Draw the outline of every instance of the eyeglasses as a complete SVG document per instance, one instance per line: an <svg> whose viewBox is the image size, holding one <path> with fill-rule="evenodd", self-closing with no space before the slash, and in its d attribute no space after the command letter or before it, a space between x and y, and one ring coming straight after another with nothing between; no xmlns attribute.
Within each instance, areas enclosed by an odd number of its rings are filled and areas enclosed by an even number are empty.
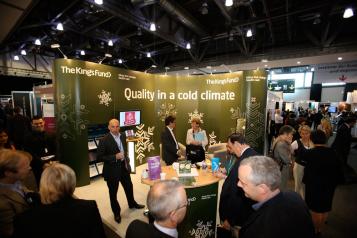
<svg viewBox="0 0 357 238"><path fill-rule="evenodd" d="M188 206L187 202L186 204L180 206L173 210L168 213L169 214L173 212L175 212L183 208Z"/></svg>

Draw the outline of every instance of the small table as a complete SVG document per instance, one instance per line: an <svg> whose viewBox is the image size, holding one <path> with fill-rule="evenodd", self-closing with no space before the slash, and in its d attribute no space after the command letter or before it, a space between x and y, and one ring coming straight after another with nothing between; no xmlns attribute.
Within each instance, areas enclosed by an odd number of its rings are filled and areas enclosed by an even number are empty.
<svg viewBox="0 0 357 238"><path fill-rule="evenodd" d="M185 219L183 221L178 227L179 238L200 237L215 237L217 208L218 184L220 178L215 177L210 170L206 170L198 169L198 177L183 177L184 179L195 180L194 184L184 185L187 195L188 205ZM162 166L161 171L166 173L166 179L171 179L175 177L180 179L178 175L172 166ZM152 186L152 185L159 180L142 179L142 183Z"/></svg>

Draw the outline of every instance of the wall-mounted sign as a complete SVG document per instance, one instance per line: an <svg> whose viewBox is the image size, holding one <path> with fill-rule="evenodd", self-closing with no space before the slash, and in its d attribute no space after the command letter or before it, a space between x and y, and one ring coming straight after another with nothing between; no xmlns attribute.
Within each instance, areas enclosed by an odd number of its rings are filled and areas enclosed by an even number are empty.
<svg viewBox="0 0 357 238"><path fill-rule="evenodd" d="M273 91L281 91L284 93L294 93L295 91L295 83L294 79L287 79L285 80L269 80L268 83L268 90Z"/></svg>

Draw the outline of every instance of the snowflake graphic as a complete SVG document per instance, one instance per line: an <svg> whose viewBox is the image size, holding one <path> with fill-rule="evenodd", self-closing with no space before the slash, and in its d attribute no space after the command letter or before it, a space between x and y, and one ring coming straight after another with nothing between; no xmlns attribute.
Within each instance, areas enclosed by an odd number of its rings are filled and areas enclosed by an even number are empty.
<svg viewBox="0 0 357 238"><path fill-rule="evenodd" d="M174 107L177 107L173 104L169 103L164 103L160 105L160 112L159 110L158 115L161 121L164 121L166 117L170 115L175 116L176 116L177 112L176 108Z"/></svg>
<svg viewBox="0 0 357 238"><path fill-rule="evenodd" d="M189 116L188 123L191 123L191 121L193 118L197 118L201 120L200 121L203 125L203 121L202 118L204 114L205 113L199 113L197 109L195 109L193 113L188 113Z"/></svg>
<svg viewBox="0 0 357 238"><path fill-rule="evenodd" d="M100 98L99 104L103 104L108 107L110 102L112 101L111 96L111 92L107 92L104 90L102 90L101 94L98 95L99 100Z"/></svg>
<svg viewBox="0 0 357 238"><path fill-rule="evenodd" d="M221 141L216 142L218 141L216 141L217 136L216 136L214 131L213 130L211 134L209 134L209 145L213 145L219 143L221 143Z"/></svg>
<svg viewBox="0 0 357 238"><path fill-rule="evenodd" d="M135 146L135 152L137 153L137 157L136 158L139 162L139 164L143 164L143 158L145 158L145 154L144 153L145 151L150 152L150 151L155 149L152 139L153 139L154 131L155 127L148 127L147 131L144 130L145 124L141 124L141 125L136 126L137 130L135 134L139 139Z"/></svg>

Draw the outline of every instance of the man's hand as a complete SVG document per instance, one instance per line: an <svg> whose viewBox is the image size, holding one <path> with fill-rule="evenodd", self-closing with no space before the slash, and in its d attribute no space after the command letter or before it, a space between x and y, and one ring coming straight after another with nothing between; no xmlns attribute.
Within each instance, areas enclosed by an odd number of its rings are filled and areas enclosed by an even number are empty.
<svg viewBox="0 0 357 238"><path fill-rule="evenodd" d="M222 222L222 227L227 230L230 230L231 227L228 221L229 220L224 220L223 224Z"/></svg>
<svg viewBox="0 0 357 238"><path fill-rule="evenodd" d="M218 177L219 178L224 178L225 179L227 177L225 168L220 168L218 171L214 172L214 176Z"/></svg>
<svg viewBox="0 0 357 238"><path fill-rule="evenodd" d="M117 160L123 160L125 157L123 152L120 152L115 155L115 156Z"/></svg>

